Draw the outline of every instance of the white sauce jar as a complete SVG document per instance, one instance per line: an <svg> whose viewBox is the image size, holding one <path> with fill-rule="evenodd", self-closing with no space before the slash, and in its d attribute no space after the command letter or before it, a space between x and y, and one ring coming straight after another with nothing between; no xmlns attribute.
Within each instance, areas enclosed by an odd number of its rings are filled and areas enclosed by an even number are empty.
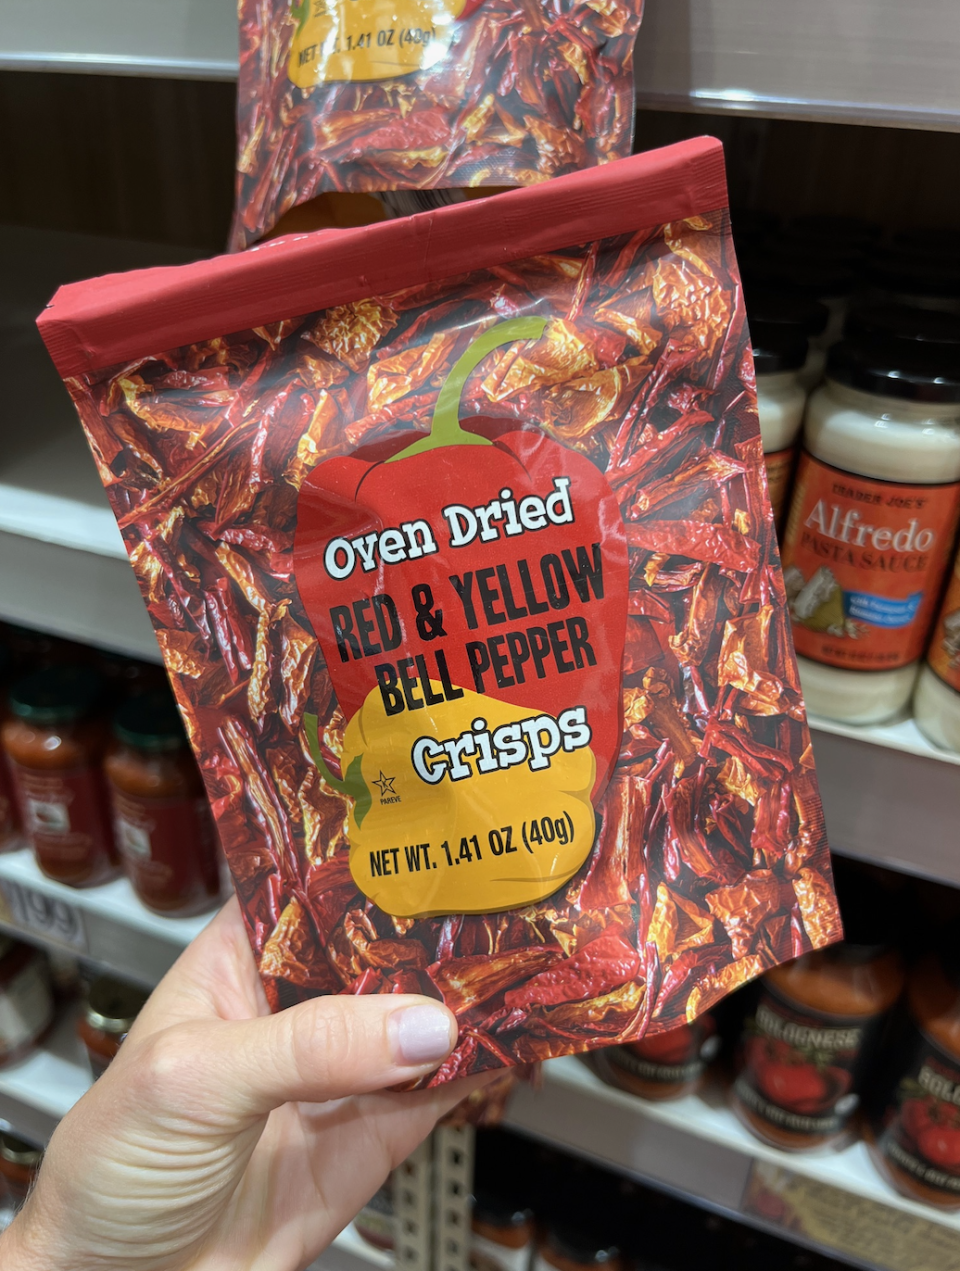
<svg viewBox="0 0 960 1271"><path fill-rule="evenodd" d="M796 455L796 441L801 428L806 400L806 393L799 383L798 374L806 359L807 345L805 338L782 328L778 330L758 323L751 326L752 333L759 423L763 447L769 495L776 523L780 527L785 514Z"/></svg>
<svg viewBox="0 0 960 1271"><path fill-rule="evenodd" d="M920 672L914 699L914 713L917 725L927 738L937 745L960 753L960 553L958 553L928 649L926 661Z"/></svg>
<svg viewBox="0 0 960 1271"><path fill-rule="evenodd" d="M842 343L830 352L826 383L809 400L804 429L804 444L781 553L805 699L810 712L849 723L871 724L895 716L909 701L950 556L960 508L960 374L938 375L935 360L893 340L864 348Z"/></svg>

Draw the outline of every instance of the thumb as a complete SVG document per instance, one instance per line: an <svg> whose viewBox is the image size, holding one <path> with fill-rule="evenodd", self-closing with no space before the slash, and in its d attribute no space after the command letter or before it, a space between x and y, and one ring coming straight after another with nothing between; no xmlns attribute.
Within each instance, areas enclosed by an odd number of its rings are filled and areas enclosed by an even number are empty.
<svg viewBox="0 0 960 1271"><path fill-rule="evenodd" d="M149 1068L162 1079L164 1069L182 1092L184 1057L190 1055L191 1084L209 1114L211 1103L230 1118L258 1118L287 1102L321 1102L378 1090L420 1078L435 1068L453 1049L459 1032L455 1017L444 1005L430 998L413 995L329 996L315 998L273 1015L239 1021L186 1022L150 1036L143 1045L154 1051Z"/></svg>

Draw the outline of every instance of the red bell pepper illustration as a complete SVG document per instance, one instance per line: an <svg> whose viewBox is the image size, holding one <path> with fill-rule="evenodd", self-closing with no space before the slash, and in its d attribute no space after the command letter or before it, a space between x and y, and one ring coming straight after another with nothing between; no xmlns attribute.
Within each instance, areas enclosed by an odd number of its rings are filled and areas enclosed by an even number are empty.
<svg viewBox="0 0 960 1271"><path fill-rule="evenodd" d="M348 724L338 779L323 760L313 718L305 721L310 749L325 778L354 798L351 826L351 866L359 886L391 912L483 911L528 903L535 891L546 896L575 872L593 845L596 804L616 763L622 735L621 679L628 583L627 547L619 505L603 474L589 459L550 438L537 425L484 417L459 422L461 391L471 372L496 346L541 335L545 321L524 317L499 324L476 339L456 363L439 393L430 433L413 441L406 434L318 464L301 487L294 554L296 580ZM403 902L396 900L409 875L417 883ZM423 827L427 807L432 838Z"/></svg>

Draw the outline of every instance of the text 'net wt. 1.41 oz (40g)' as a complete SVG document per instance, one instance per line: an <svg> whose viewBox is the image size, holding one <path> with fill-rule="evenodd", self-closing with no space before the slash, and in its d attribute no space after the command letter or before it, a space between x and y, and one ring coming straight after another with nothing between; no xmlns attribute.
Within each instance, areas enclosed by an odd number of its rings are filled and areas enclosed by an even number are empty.
<svg viewBox="0 0 960 1271"><path fill-rule="evenodd" d="M635 107L633 55L644 0L373 0L241 0L236 205L230 245L239 250L264 236L297 204L335 192L426 191L525 185L630 155Z"/></svg>
<svg viewBox="0 0 960 1271"><path fill-rule="evenodd" d="M39 325L78 408L151 616L206 783L270 1003L279 1007L318 993L423 992L443 999L460 1019L459 1045L434 1080L637 1038L694 1018L731 990L781 961L841 938L823 823L764 477L750 349L730 235L720 144L703 138L531 188L375 226L276 241L243 255L62 287Z"/></svg>

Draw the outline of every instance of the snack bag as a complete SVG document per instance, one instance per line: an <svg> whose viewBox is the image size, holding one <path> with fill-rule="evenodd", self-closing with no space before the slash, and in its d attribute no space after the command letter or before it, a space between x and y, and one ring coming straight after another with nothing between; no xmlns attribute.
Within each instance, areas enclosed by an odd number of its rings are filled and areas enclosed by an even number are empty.
<svg viewBox="0 0 960 1271"><path fill-rule="evenodd" d="M720 143L703 138L519 191L375 226L278 240L246 254L61 287L39 326L74 399L127 545L205 779L269 1001L277 1008L319 993L423 992L443 999L460 1018L460 1043L433 1081L638 1038L695 1018L731 990L776 964L842 935L767 493L748 338L729 228Z"/></svg>
<svg viewBox="0 0 960 1271"><path fill-rule="evenodd" d="M239 250L266 235L289 209L328 192L406 191L385 200L387 213L404 214L465 196L461 187L528 185L630 154L635 110L633 52L644 0L405 0L388 6L381 0L240 0L240 57L236 207L230 246ZM380 219L384 212L364 210L360 221L325 207L319 223L354 224Z"/></svg>

